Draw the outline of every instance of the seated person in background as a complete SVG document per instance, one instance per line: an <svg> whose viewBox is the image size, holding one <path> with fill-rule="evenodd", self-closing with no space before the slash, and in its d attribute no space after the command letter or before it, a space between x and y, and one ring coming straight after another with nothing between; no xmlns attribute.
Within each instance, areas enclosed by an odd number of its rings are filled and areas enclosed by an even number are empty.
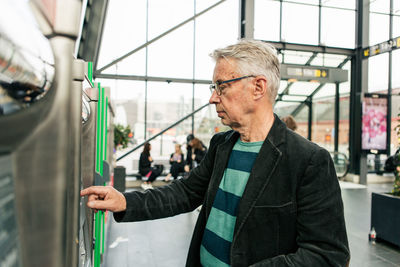
<svg viewBox="0 0 400 267"><path fill-rule="evenodd" d="M193 148L192 150L192 145L191 141L195 138L193 134L189 134L187 137L187 152L186 161L184 169L185 172L189 172L193 167L194 169L192 155ZM202 147L207 151L207 147L203 144L203 142L198 139L199 140Z"/></svg>
<svg viewBox="0 0 400 267"><path fill-rule="evenodd" d="M193 168L197 167L199 164L203 159L207 152L207 149L203 146L201 141L197 138L194 138L190 143L192 150L191 158L192 160Z"/></svg>
<svg viewBox="0 0 400 267"><path fill-rule="evenodd" d="M294 116L289 115L284 117L283 116L282 120L286 125L287 127L293 131L295 131L297 128L297 124L294 118L292 117Z"/></svg>
<svg viewBox="0 0 400 267"><path fill-rule="evenodd" d="M176 180L179 174L180 173L184 171L184 156L181 149L181 145L179 144L175 144L175 153L172 153L170 157L170 163L171 167L170 169L170 173L166 176L165 181L169 181L171 176Z"/></svg>
<svg viewBox="0 0 400 267"><path fill-rule="evenodd" d="M149 179L140 186L144 189L147 189L152 188L152 182L161 174L163 170L162 165L159 167L158 166L154 167L151 166L153 160L150 154L151 147L151 143L145 143L143 151L140 156L139 165L139 173L143 176L145 176Z"/></svg>

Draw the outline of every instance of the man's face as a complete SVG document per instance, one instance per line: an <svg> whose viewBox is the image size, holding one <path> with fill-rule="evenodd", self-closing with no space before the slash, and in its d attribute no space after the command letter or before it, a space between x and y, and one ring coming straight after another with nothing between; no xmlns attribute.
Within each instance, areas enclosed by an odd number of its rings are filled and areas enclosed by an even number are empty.
<svg viewBox="0 0 400 267"><path fill-rule="evenodd" d="M219 97L215 91L214 91L209 101L210 104L215 104L218 116L223 124L229 126L233 129L240 127L246 122L247 114L249 114L251 110L251 90L250 90L252 78L248 78L240 80L219 85L223 92ZM213 82L229 80L243 76L236 72L236 64L234 60L230 59L221 59L216 62L215 70L214 68Z"/></svg>

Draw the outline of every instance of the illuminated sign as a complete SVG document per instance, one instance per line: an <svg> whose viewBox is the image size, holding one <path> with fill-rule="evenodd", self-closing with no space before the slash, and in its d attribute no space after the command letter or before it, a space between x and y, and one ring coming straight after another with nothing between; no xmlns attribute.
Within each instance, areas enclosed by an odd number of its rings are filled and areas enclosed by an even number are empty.
<svg viewBox="0 0 400 267"><path fill-rule="evenodd" d="M400 48L400 37L397 37L379 44L372 46L363 49L363 55L362 55L364 59L369 57L377 55L394 50Z"/></svg>
<svg viewBox="0 0 400 267"><path fill-rule="evenodd" d="M302 81L325 82L343 82L348 80L348 74L347 70L344 70L339 68L335 68L320 66L308 66L292 64L281 64L281 79L291 81Z"/></svg>
<svg viewBox="0 0 400 267"><path fill-rule="evenodd" d="M303 67L304 68L292 67L288 67L287 70L287 75L292 76L297 76L315 78L320 78L320 77L324 78L328 78L328 70L326 69L314 69Z"/></svg>

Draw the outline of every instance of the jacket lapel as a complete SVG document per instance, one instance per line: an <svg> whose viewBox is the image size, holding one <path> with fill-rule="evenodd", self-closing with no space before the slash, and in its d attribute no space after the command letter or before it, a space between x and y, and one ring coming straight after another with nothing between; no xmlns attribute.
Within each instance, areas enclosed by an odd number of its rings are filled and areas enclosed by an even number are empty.
<svg viewBox="0 0 400 267"><path fill-rule="evenodd" d="M272 178L272 175L279 163L282 155L282 153L278 148L279 145L284 142L285 136L285 125L275 116L275 120L273 126L270 131L260 150L258 155L255 161L247 184L239 205L238 210L234 233L234 242L244 223L251 211L260 195L264 192L269 183Z"/></svg>

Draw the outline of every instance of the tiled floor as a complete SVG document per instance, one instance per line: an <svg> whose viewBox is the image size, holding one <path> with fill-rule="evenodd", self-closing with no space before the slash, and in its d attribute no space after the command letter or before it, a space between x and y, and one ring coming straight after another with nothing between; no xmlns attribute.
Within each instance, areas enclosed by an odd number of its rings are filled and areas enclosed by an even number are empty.
<svg viewBox="0 0 400 267"><path fill-rule="evenodd" d="M111 215L108 224L107 245L102 267L126 267L130 266L141 267L175 267L184 266L192 232L198 213L194 212L160 220L130 223L119 223L114 222ZM370 226L370 210L371 192L386 192L390 190L391 184L380 185L376 184L366 187L343 183L342 192L345 210L345 216L350 247L351 255L350 267L372 267L400 266L400 248L384 243L372 244L368 242L368 234Z"/></svg>

